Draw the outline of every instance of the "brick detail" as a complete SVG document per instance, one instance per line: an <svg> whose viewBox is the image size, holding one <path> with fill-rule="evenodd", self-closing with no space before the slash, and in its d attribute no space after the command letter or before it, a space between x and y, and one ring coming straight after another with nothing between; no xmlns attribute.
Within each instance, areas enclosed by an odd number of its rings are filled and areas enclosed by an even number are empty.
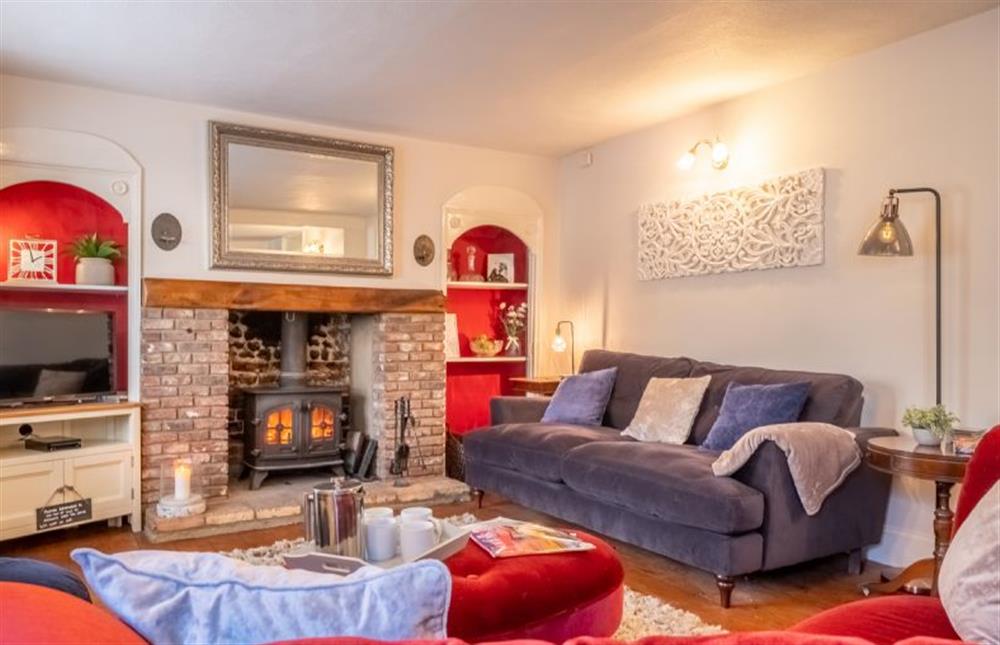
<svg viewBox="0 0 1000 645"><path fill-rule="evenodd" d="M394 433L394 401L401 396L410 396L412 413L417 420L417 426L409 436L411 451L409 463L409 476L445 475L445 385L446 367L444 349L444 313L412 314L385 313L376 315L372 352L372 427L368 431L379 438L378 477L390 478L389 469L396 445Z"/></svg>
<svg viewBox="0 0 1000 645"><path fill-rule="evenodd" d="M189 457L197 464L202 493L209 497L226 496L229 468L227 460L228 451L229 381L228 311L218 309L186 309L145 307L142 318L141 382L142 418L141 448L142 458L142 502L145 507L159 500L160 465L179 457Z"/></svg>

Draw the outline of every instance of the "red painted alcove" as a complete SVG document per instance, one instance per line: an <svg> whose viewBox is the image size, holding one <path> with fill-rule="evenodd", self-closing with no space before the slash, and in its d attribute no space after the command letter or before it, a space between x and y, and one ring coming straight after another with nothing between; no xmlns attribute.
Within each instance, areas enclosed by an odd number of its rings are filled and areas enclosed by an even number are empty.
<svg viewBox="0 0 1000 645"><path fill-rule="evenodd" d="M75 284L75 260L67 251L74 240L86 234L97 233L101 239L114 239L124 248L128 238L128 226L117 209L100 197L84 189L64 183L48 181L33 181L8 186L0 191L0 280L7 279L10 240L34 237L57 240L57 280L59 284ZM0 306L30 309L48 308L112 313L114 329L113 339L115 363L115 390L127 390L128 376L128 329L127 296L125 292L103 293L84 293L41 289L0 290ZM125 287L128 282L127 262L123 259L115 262L116 284Z"/></svg>
<svg viewBox="0 0 1000 645"><path fill-rule="evenodd" d="M526 375L526 362L475 362L463 363L449 362L447 369L447 425L450 432L459 435L489 425L489 400L495 396L511 394L509 378ZM469 340L485 333L492 338L504 338L503 329L499 322L499 306L502 302L515 307L527 301L527 287L512 289L483 284L481 289L449 288L447 295L447 311L457 315L460 352L462 357L475 356L469 347ZM514 271L513 282L528 284L528 247L522 240L506 229L496 226L479 226L466 231L453 244L448 257L451 267L458 276L467 271L467 250L471 245L477 249L475 273L486 276L487 255L491 253L514 253ZM529 338L522 338L523 352L529 351Z"/></svg>

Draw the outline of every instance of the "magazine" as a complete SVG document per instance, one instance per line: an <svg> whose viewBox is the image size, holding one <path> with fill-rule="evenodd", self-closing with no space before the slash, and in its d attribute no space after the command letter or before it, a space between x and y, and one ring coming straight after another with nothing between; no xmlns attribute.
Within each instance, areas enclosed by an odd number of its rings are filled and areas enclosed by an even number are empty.
<svg viewBox="0 0 1000 645"><path fill-rule="evenodd" d="M594 545L579 539L573 534L563 530L555 529L532 523L519 521L501 517L466 527L471 533L472 540L494 558L502 558L555 553L585 551L595 549Z"/></svg>

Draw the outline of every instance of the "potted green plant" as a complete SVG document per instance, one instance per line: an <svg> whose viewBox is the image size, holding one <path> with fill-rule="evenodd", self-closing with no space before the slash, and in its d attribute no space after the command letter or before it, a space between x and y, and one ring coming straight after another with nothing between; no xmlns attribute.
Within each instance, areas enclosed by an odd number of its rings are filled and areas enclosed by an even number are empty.
<svg viewBox="0 0 1000 645"><path fill-rule="evenodd" d="M75 240L70 247L70 254L76 258L76 283L88 285L115 285L114 261L122 257L122 250L116 241L108 239L101 239L94 233L89 235L85 235Z"/></svg>
<svg viewBox="0 0 1000 645"><path fill-rule="evenodd" d="M911 429L914 439L918 444L928 446L938 446L942 440L949 436L953 427L959 420L957 416L950 412L942 405L939 404L929 408L910 407L906 409L902 418L902 424Z"/></svg>

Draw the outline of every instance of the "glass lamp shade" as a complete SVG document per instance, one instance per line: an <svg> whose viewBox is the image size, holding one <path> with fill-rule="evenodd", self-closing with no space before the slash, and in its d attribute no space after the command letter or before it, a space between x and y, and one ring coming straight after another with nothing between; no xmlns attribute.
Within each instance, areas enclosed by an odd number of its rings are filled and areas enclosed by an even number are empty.
<svg viewBox="0 0 1000 645"><path fill-rule="evenodd" d="M875 256L913 256L912 241L904 225L897 219L890 220L880 219L867 232L859 248L858 255Z"/></svg>
<svg viewBox="0 0 1000 645"><path fill-rule="evenodd" d="M898 198L892 193L884 202L879 220L868 230L859 247L858 255L875 256L913 256L912 242L907 230L898 217Z"/></svg>
<svg viewBox="0 0 1000 645"><path fill-rule="evenodd" d="M567 347L567 343L565 339L561 334L557 332L552 341L551 346L552 350L558 353L566 352Z"/></svg>

